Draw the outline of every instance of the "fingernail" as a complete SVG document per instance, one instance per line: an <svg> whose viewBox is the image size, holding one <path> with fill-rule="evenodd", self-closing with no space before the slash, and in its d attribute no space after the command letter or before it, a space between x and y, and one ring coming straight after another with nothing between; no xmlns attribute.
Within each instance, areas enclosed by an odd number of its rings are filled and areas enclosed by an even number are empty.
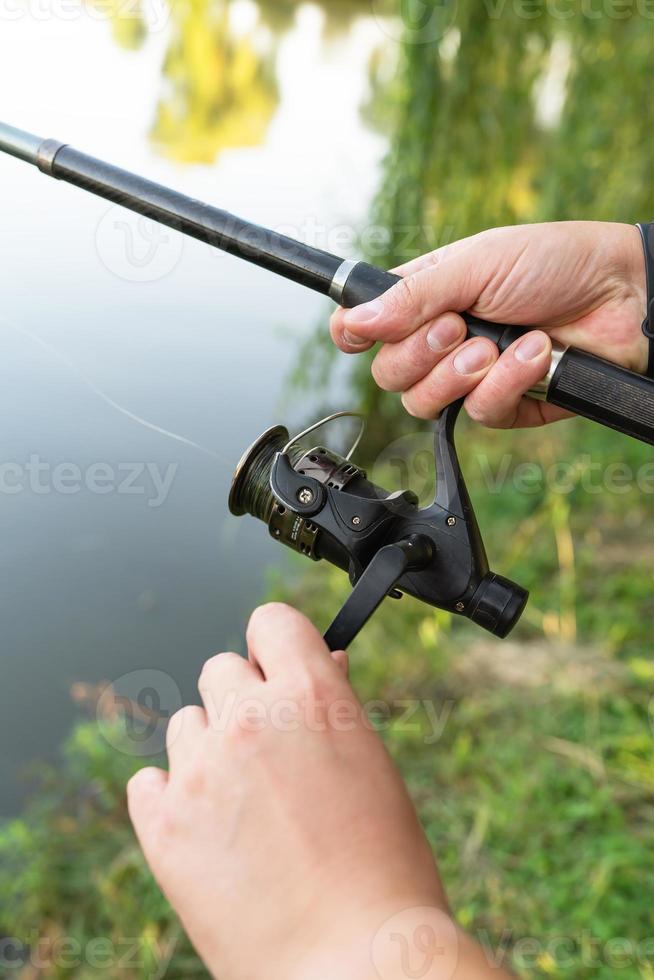
<svg viewBox="0 0 654 980"><path fill-rule="evenodd" d="M457 372L462 375L470 375L475 374L482 370L490 364L492 359L492 353L487 344L483 343L477 343L464 348L456 357L454 361L454 367Z"/></svg>
<svg viewBox="0 0 654 980"><path fill-rule="evenodd" d="M547 338L541 333L532 333L527 336L518 346L515 351L515 358L522 363L526 363L538 358L545 351L547 344Z"/></svg>
<svg viewBox="0 0 654 980"><path fill-rule="evenodd" d="M374 321L383 311L383 303L379 300L375 300L371 302L354 308L345 312L344 317L344 323L351 325L361 324Z"/></svg>
<svg viewBox="0 0 654 980"><path fill-rule="evenodd" d="M401 395L401 403L406 412L411 415L412 413L407 401L406 394Z"/></svg>
<svg viewBox="0 0 654 980"><path fill-rule="evenodd" d="M355 346L360 346L367 345L368 341L352 333L345 328L343 331L343 339L348 345Z"/></svg>
<svg viewBox="0 0 654 980"><path fill-rule="evenodd" d="M460 337L462 332L457 324L451 320L444 320L435 324L429 331L427 337L427 343L430 349L435 352L440 352L453 346Z"/></svg>

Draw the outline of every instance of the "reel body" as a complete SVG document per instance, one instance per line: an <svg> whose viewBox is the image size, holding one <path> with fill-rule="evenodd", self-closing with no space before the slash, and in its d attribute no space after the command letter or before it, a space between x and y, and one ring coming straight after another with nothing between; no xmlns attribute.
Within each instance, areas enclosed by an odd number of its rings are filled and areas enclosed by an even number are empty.
<svg viewBox="0 0 654 980"><path fill-rule="evenodd" d="M434 449L437 480L436 498L431 506L420 510L416 496L410 492L391 494L367 480L366 474L349 460L321 446L308 451L288 439L288 431L280 426L267 431L243 457L233 480L229 509L237 516L249 513L267 523L272 537L313 560L326 560L347 572L355 588L325 636L331 650L346 649L386 597L408 594L430 605L467 618L497 636L506 638L523 613L529 594L518 585L490 571L485 549L456 454L454 431L462 401L447 408L436 424Z"/></svg>

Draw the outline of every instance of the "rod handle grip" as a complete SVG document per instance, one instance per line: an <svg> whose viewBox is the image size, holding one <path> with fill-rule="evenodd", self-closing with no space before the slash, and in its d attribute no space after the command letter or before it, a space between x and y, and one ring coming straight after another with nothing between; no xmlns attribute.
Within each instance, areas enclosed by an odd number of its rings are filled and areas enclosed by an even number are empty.
<svg viewBox="0 0 654 980"><path fill-rule="evenodd" d="M654 446L654 381L598 357L571 347L563 355L549 385L546 398L547 402ZM378 298L400 281L400 277L360 262L353 270L343 292L343 305L350 308ZM511 325L490 323L468 314L463 314L469 337L487 337L503 352L530 329Z"/></svg>
<svg viewBox="0 0 654 980"><path fill-rule="evenodd" d="M577 349L570 348L564 354L549 386L547 400L550 403L654 446L654 381L644 376L634 373L611 362Z"/></svg>
<svg viewBox="0 0 654 980"><path fill-rule="evenodd" d="M342 294L341 305L348 309L373 301L388 291L394 286L401 281L401 277L363 262L358 262L350 272Z"/></svg>
<svg viewBox="0 0 654 980"><path fill-rule="evenodd" d="M344 307L349 309L377 299L401 281L401 277L360 261L353 268L343 289L341 303ZM491 323L467 314L461 314L467 325L469 337L485 337L493 341L502 352L528 331L512 325Z"/></svg>

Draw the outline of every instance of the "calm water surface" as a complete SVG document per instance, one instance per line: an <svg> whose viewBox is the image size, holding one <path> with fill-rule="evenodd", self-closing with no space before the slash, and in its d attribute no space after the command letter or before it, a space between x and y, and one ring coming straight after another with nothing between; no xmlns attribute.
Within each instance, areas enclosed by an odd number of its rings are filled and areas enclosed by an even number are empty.
<svg viewBox="0 0 654 980"><path fill-rule="evenodd" d="M199 667L215 650L240 646L244 621L263 591L265 568L285 562L261 525L228 516L227 497L232 467L249 441L274 422L305 421L313 408L304 395L300 406L284 384L300 339L313 329L326 309L325 300L189 240L137 224L130 215L7 158L0 161L2 273L0 384L0 596L1 609L0 814L15 811L23 792L20 774L32 760L52 755L78 714L69 692L75 682L94 684L142 669L168 674L183 699L192 700ZM17 126L63 140L262 223L285 228L334 250L347 250L342 226L361 223L375 188L385 140L362 123L361 110L369 98L369 58L386 39L378 23L345 4L336 16L311 5L291 5L280 23L263 23L254 4L232 4L226 48L212 26L173 17L149 30L82 14L75 19L24 17L1 29L0 52L1 115ZM209 449L207 454L134 421L133 414ZM233 94L213 105L222 84ZM204 55L197 40L212 38ZM334 391L333 408L345 407Z"/></svg>

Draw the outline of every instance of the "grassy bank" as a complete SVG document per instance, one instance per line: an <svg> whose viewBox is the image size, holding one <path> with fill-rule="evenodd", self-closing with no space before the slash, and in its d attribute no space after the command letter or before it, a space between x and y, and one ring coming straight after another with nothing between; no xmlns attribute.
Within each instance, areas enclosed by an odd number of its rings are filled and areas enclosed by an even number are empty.
<svg viewBox="0 0 654 980"><path fill-rule="evenodd" d="M459 436L463 462L494 568L532 589L530 608L511 641L503 644L408 599L386 605L352 650L353 682L364 701L384 701L371 709L416 801L461 921L485 943L492 957L509 956L520 976L653 980L652 907L654 888L654 664L651 657L653 502L652 455L650 449L579 421L542 432L494 433L462 423ZM455 12L434 0L434 11L445 19L434 43L405 45L399 76L378 96L395 135L372 220L389 231L387 248L369 257L389 267L410 254L498 223L576 217L636 221L654 213L649 119L652 103L649 43L638 19L518 17L513 4L491 18L486 4L458 3ZM0 831L0 932L38 950L43 967L5 965L6 976L91 978L102 972L127 978L206 976L146 870L127 822L123 788L136 763L107 743L93 724L82 724L73 732L56 773L46 774L37 802ZM418 431L402 413L397 399L376 392L363 357L351 376L352 401L365 407L371 420L364 464L374 468L387 444ZM326 625L349 588L342 573L298 561L272 591ZM567 65L559 116L539 117L538 95L557 57ZM324 324L295 382L313 387L332 362Z"/></svg>

